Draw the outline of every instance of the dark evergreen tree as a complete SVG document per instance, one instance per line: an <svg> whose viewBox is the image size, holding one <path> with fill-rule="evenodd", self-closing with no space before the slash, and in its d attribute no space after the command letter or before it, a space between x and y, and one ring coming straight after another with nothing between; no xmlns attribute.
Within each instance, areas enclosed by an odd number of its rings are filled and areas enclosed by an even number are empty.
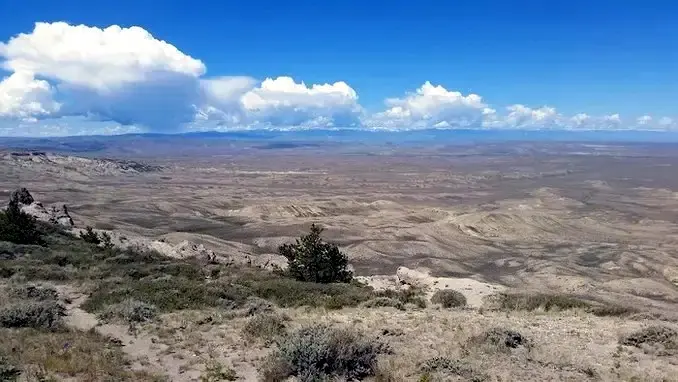
<svg viewBox="0 0 678 382"><path fill-rule="evenodd" d="M36 219L32 216L22 211L20 205L19 199L13 196L10 201L6 210L0 213L0 240L12 242L18 244L41 244L41 235L38 229Z"/></svg>
<svg viewBox="0 0 678 382"><path fill-rule="evenodd" d="M334 283L336 282L347 283L351 281L353 276L351 271L348 268L348 257L340 251L337 245L324 242L321 238L322 228L313 224L310 233L296 240L296 244L285 244L279 247L279 253L288 259L288 274L292 277L300 281L322 283Z"/></svg>

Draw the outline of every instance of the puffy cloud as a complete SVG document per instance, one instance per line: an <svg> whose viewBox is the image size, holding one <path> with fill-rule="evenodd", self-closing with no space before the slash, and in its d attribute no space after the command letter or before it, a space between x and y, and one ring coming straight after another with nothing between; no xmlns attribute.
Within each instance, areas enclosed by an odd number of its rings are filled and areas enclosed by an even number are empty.
<svg viewBox="0 0 678 382"><path fill-rule="evenodd" d="M332 84L314 84L308 87L304 82L296 83L292 77L279 77L275 79L267 78L258 86L243 94L240 100L244 109L250 117L253 124L269 124L275 126L306 126L315 125L329 127L340 127L357 126L361 109L357 102L358 96L354 89L344 82L336 82Z"/></svg>
<svg viewBox="0 0 678 382"><path fill-rule="evenodd" d="M618 114L594 116L583 113L564 115L551 106L529 106L521 104L492 108L477 94L466 94L427 82L417 89L398 97L386 99L383 110L369 114L361 107L356 91L344 81L313 85L287 76L267 78L262 81L244 76L205 77L206 68L202 61L155 37L141 27L122 27L114 25L104 28L55 22L36 23L32 32L19 34L0 44L0 69L9 72L0 82L0 135L52 135L93 133L100 134L145 131L159 131L310 128L319 127L359 127L392 129L457 128L568 129L626 129L669 130L678 128L675 120L668 117L621 118Z"/></svg>
<svg viewBox="0 0 678 382"><path fill-rule="evenodd" d="M47 115L59 110L60 105L53 100L54 89L47 81L35 79L32 73L28 72L16 72L0 81L0 117L5 117L23 119L30 119L36 116Z"/></svg>
<svg viewBox="0 0 678 382"><path fill-rule="evenodd" d="M461 92L449 91L441 85L435 86L428 81L418 89L402 98L391 98L386 100L387 109L368 118L365 122L368 126L378 128L420 128L435 127L439 128L462 127L470 127L479 124L484 116L494 114L494 110L487 107L480 96L473 94L464 96Z"/></svg>
<svg viewBox="0 0 678 382"><path fill-rule="evenodd" d="M648 115L645 115L638 118L637 117L636 123L641 126L648 125L653 121L652 117Z"/></svg>
<svg viewBox="0 0 678 382"><path fill-rule="evenodd" d="M201 97L199 78L205 71L204 63L179 51L176 47L155 38L140 27L121 28L115 25L103 29L81 25L74 26L63 22L50 23L36 23L32 32L19 34L5 43L0 43L0 54L4 59L1 67L14 73L9 78L19 75L24 79L39 77L39 81L33 81L41 90L41 105L50 105L48 88L56 87L63 104L60 108L51 107L39 109L34 102L22 117L44 117L50 113L57 117L64 115L87 115L93 119L114 121L124 125L140 124L154 130L172 130L193 119L196 103Z"/></svg>
<svg viewBox="0 0 678 382"><path fill-rule="evenodd" d="M110 91L124 84L144 82L151 73L176 73L196 77L203 75L206 69L202 62L183 53L167 42L155 39L149 32L139 27L124 28L114 25L103 29L81 25L74 26L64 22L46 23L38 22L31 33L22 33L10 39L6 44L0 42L0 55L7 58L2 67L13 72L29 72L62 82L103 91Z"/></svg>
<svg viewBox="0 0 678 382"><path fill-rule="evenodd" d="M658 125L662 127L670 128L674 128L676 127L676 123L672 118L668 117L663 117L658 121Z"/></svg>
<svg viewBox="0 0 678 382"><path fill-rule="evenodd" d="M562 117L557 113L555 108L546 106L534 109L521 104L516 104L507 107L508 114L504 118L500 119L500 123L506 127L517 128L552 128L562 124ZM589 116L579 115L578 120L584 120Z"/></svg>

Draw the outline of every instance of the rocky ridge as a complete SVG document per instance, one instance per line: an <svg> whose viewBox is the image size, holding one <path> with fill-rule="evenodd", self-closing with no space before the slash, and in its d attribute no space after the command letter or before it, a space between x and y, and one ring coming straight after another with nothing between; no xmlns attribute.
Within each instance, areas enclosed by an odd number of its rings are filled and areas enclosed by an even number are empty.
<svg viewBox="0 0 678 382"><path fill-rule="evenodd" d="M23 151L19 152L7 152L0 154L0 158L6 162L24 169L34 169L42 171L61 172L67 173L72 172L95 175L117 175L132 174L162 171L162 167L130 160L103 158L91 158L67 155L62 155L38 151Z"/></svg>

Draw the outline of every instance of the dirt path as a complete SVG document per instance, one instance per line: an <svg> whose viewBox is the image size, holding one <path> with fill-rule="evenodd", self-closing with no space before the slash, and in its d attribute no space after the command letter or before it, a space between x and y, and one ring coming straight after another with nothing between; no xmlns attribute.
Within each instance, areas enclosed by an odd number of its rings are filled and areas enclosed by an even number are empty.
<svg viewBox="0 0 678 382"><path fill-rule="evenodd" d="M186 368L186 357L168 350L169 346L158 341L156 337L143 332L131 333L129 327L116 324L102 324L95 315L87 312L80 308L87 298L86 294L79 292L74 288L67 286L56 286L60 294L67 301L71 301L66 306L67 315L64 319L65 324L72 328L83 331L93 330L102 335L114 339L121 344L121 349L133 360L132 370L143 370L166 375L173 381L193 381L198 380L201 371L193 369Z"/></svg>
<svg viewBox="0 0 678 382"><path fill-rule="evenodd" d="M114 324L107 324L100 322L96 316L81 309L81 305L86 301L87 295L70 286L64 285L55 285L62 298L69 303L65 304L67 316L63 319L67 326L82 331L94 330L101 335L111 338L120 343L122 349L128 356L132 362L131 369L136 370L143 370L168 376L170 381L198 381L204 369L205 360L189 350L163 343L157 336L142 330L130 330L129 326ZM257 381L257 373L255 368L247 362L240 362L243 356L236 351L226 351L229 349L223 349L222 356L216 357L215 360L225 365L233 365L240 381ZM207 348L212 346L223 347L218 343L207 340L200 346Z"/></svg>

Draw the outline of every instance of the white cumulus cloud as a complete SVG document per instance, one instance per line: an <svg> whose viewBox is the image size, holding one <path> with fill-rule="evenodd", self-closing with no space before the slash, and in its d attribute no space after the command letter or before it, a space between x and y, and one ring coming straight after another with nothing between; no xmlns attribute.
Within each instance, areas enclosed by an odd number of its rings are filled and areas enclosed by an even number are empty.
<svg viewBox="0 0 678 382"><path fill-rule="evenodd" d="M387 109L382 112L376 113L365 121L368 126L376 128L424 128L435 127L439 128L460 127L471 127L479 124L484 115L493 114L494 110L487 107L480 96L475 94L464 95L460 92L448 90L440 85L435 86L427 80L421 87L401 98L391 98L386 100Z"/></svg>
<svg viewBox="0 0 678 382"><path fill-rule="evenodd" d="M142 82L146 80L149 73L164 72L177 73L197 77L205 73L206 68L202 62L183 53L172 45L155 38L143 28L133 27L125 28L115 25L103 29L81 25L70 25L64 22L44 23L38 22L31 33L22 33L12 38L6 43L0 43L0 55L6 59L2 66L8 71L17 72L29 72L65 83L101 90L111 90L124 84Z"/></svg>
<svg viewBox="0 0 678 382"><path fill-rule="evenodd" d="M240 100L244 109L248 114L253 124L269 124L275 126L317 125L328 127L345 127L357 125L359 116L361 112L356 91L346 83L342 81L331 84L315 84L308 86L303 82L298 83L291 77L266 78L260 85L243 94Z"/></svg>
<svg viewBox="0 0 678 382"><path fill-rule="evenodd" d="M590 115L586 113L563 114L554 107L516 103L508 106L488 104L479 94L467 94L426 80L418 89L386 100L383 109L369 114L360 104L357 91L345 81L315 84L286 76L266 78L262 81L248 76L230 76L208 77L206 64L138 26L125 27L114 25L103 28L59 22L38 22L31 31L20 33L0 43L0 72L7 72L0 80L0 135L99 134L146 131L171 132L193 130L275 129L353 127L394 130L435 128L550 129L589 130L614 129L675 130L678 126L675 118L655 116Z"/></svg>
<svg viewBox="0 0 678 382"><path fill-rule="evenodd" d="M47 81L35 79L32 73L28 72L16 72L0 81L0 117L5 117L21 119L31 119L35 116L47 115L59 110L60 104L53 100L53 95L54 91L51 85Z"/></svg>

